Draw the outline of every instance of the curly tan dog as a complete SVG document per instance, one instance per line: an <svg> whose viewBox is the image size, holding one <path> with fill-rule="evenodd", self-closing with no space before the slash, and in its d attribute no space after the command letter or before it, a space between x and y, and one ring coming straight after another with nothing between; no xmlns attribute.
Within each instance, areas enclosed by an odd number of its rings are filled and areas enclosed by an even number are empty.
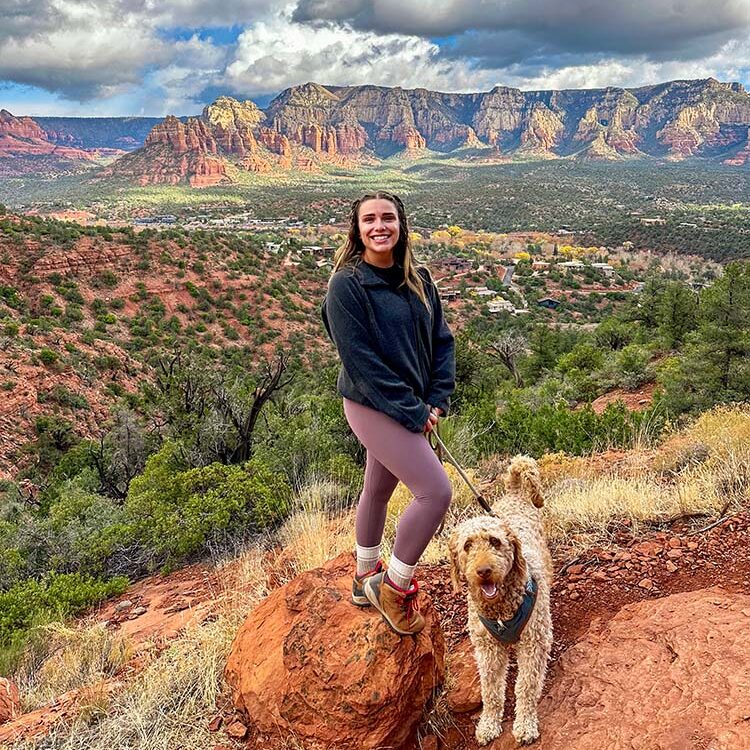
<svg viewBox="0 0 750 750"><path fill-rule="evenodd" d="M494 515L471 518L459 525L450 539L451 573L454 591L459 592L461 579L468 582L468 627L480 675L483 710L476 729L476 738L481 746L501 735L509 651L515 648L518 668L515 690L515 717L512 734L520 744L529 744L539 737L537 707L544 681L552 640L552 627L550 611L550 591L552 579L552 561L544 536L539 509L544 505L537 463L529 456L515 456L505 476L506 494L492 505ZM480 618L484 618L495 631L495 636Z"/></svg>

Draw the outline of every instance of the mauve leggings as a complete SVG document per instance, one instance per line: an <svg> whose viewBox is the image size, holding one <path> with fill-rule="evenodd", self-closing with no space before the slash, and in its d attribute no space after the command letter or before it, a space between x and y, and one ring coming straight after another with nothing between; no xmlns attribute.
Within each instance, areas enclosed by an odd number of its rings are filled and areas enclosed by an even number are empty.
<svg viewBox="0 0 750 750"><path fill-rule="evenodd" d="M439 527L451 501L452 486L443 467L423 434L412 432L387 415L344 398L344 411L351 429L367 450L364 484L356 514L356 541L360 546L372 547L380 544L385 523L388 501L400 479L415 496L400 517L393 552L397 559L408 565L415 565Z"/></svg>

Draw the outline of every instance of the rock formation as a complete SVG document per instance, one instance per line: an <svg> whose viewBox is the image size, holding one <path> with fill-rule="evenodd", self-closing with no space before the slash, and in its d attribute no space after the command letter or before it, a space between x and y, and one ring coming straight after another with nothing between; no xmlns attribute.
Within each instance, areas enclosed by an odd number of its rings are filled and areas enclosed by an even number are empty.
<svg viewBox="0 0 750 750"><path fill-rule="evenodd" d="M263 112L255 104L222 97L205 109L200 117L183 122L169 117L149 134L143 149L117 163L110 173L128 175L145 184L153 182L187 182L206 185L231 178L228 166L258 172L279 168L312 170L325 162L341 163L387 157L401 151L416 158L426 150L449 152L471 146L471 159L519 155L525 158L573 157L606 161L649 156L672 159L713 158L728 164L745 163L741 154L750 124L750 97L740 85L709 80L679 81L635 89L606 89L526 92L499 86L486 93L455 94L374 86L326 87L312 83L285 89Z"/></svg>
<svg viewBox="0 0 750 750"><path fill-rule="evenodd" d="M599 750L603 748L750 748L750 684L746 678L750 667L746 636L750 630L750 595L728 594L719 588L679 594L629 605L603 626L594 624L586 635L562 656L556 665L550 688L540 703L541 746L546 750ZM504 735L492 746L499 750L517 747L512 737Z"/></svg>
<svg viewBox="0 0 750 750"><path fill-rule="evenodd" d="M9 721L20 713L20 699L18 690L15 684L6 678L0 676L0 725Z"/></svg>
<svg viewBox="0 0 750 750"><path fill-rule="evenodd" d="M266 734L295 736L307 750L374 750L381 747L400 748L410 739L434 688L441 682L444 670L444 642L437 617L427 597L422 593L421 610L428 620L425 630L416 637L401 637L392 632L374 609L356 609L349 600L354 560L346 553L318 569L306 573L271 594L247 619L234 641L225 672L237 708L243 711L256 730Z"/></svg>
<svg viewBox="0 0 750 750"><path fill-rule="evenodd" d="M96 156L91 152L51 142L44 131L31 117L16 117L3 108L0 112L0 160L5 159L3 172L20 174L52 168L74 167L78 164L93 160Z"/></svg>

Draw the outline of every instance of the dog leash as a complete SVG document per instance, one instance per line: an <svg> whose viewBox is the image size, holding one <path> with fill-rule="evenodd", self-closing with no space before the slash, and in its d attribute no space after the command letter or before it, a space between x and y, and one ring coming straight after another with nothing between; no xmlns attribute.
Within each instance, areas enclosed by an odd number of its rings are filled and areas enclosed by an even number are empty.
<svg viewBox="0 0 750 750"><path fill-rule="evenodd" d="M447 462L454 466L473 494L477 502L487 514L493 515L490 505L480 492L475 488L464 470L449 451L440 437L439 432L439 426L437 423L427 435L428 442L436 454L441 463Z"/></svg>

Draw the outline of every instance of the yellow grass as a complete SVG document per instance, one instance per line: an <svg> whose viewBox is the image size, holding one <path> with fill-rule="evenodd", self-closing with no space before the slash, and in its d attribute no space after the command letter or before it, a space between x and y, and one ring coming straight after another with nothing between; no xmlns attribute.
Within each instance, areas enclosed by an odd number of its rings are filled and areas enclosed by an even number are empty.
<svg viewBox="0 0 750 750"><path fill-rule="evenodd" d="M111 677L132 657L132 648L126 639L116 633L111 633L101 624L79 627L70 627L58 621L41 627L32 644L27 650L15 676L22 697L24 710L29 711L44 705L67 691L88 686Z"/></svg>
<svg viewBox="0 0 750 750"><path fill-rule="evenodd" d="M304 571L320 566L328 560L345 551L354 550L354 516L345 509L345 496L341 487L331 482L312 482L303 489L297 499L296 509L282 527L279 533L279 540L285 551L287 565L293 577Z"/></svg>

